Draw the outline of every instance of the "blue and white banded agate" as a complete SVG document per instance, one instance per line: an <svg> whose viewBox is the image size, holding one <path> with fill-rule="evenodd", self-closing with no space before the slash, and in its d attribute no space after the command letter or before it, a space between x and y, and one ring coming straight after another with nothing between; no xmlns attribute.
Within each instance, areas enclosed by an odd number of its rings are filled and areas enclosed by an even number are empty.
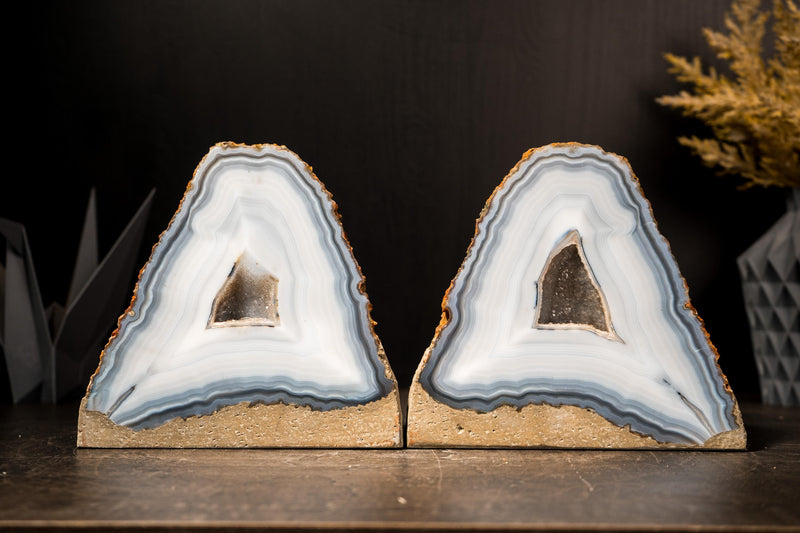
<svg viewBox="0 0 800 533"><path fill-rule="evenodd" d="M661 442L700 445L716 435L739 428L736 403L717 364L717 354L689 301L686 286L665 238L659 233L649 206L626 160L596 147L576 144L557 144L530 151L497 188L481 214L472 243L443 303L444 318L418 373L418 381L432 399L453 408L489 412L504 404L520 408L530 404L567 405L592 410L612 423ZM583 277L598 286L595 302L602 302L609 323L608 333L576 324L542 324L536 319L540 285L549 257L570 239L578 243L589 273Z"/></svg>
<svg viewBox="0 0 800 533"><path fill-rule="evenodd" d="M244 402L272 404L282 402L324 411L374 401L397 389L389 369L378 353L379 342L373 331L361 273L343 233L331 196L307 165L286 148L270 145L247 146L225 143L214 146L199 165L178 210L141 273L132 304L103 353L101 364L87 392L86 409L103 413L114 423L134 429L153 428L175 418L212 414L220 408ZM238 298L260 283L266 292L258 304L272 307L258 316L244 317L220 311L216 319L217 307L228 291L239 290Z"/></svg>

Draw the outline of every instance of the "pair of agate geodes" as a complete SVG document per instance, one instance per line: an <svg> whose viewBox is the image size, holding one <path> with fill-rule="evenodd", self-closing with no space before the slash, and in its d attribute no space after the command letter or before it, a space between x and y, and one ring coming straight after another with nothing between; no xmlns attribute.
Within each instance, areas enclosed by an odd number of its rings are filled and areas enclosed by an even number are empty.
<svg viewBox="0 0 800 533"><path fill-rule="evenodd" d="M745 448L745 434L738 405L717 363L718 356L688 298L686 285L627 161L596 147L576 144L554 144L529 151L496 188L482 212L466 257L444 298L442 319L416 373L408 397L407 445L423 447ZM306 164L283 146L222 144L215 145L199 165L179 207L142 271L131 302L107 345L79 410L78 445L84 447L398 447L403 445L403 424L397 384L373 325L362 273L347 242L332 197Z"/></svg>

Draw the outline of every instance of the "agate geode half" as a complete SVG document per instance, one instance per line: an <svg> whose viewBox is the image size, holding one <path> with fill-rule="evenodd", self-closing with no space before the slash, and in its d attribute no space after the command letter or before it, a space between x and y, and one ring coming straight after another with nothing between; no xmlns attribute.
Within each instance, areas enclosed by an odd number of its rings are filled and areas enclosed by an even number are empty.
<svg viewBox="0 0 800 533"><path fill-rule="evenodd" d="M411 446L694 447L744 448L746 439L737 403L717 363L718 355L690 302L685 284L665 238L658 232L652 212L626 160L596 147L576 144L556 144L529 151L492 194L481 214L471 246L444 299L442 320L413 380L409 402L408 441Z"/></svg>
<svg viewBox="0 0 800 533"><path fill-rule="evenodd" d="M306 164L286 148L270 145L247 146L225 143L214 146L197 168L179 208L141 272L132 302L104 351L81 408L78 439L79 446L397 446L401 444L397 386L370 317L364 279L347 242L332 197Z"/></svg>

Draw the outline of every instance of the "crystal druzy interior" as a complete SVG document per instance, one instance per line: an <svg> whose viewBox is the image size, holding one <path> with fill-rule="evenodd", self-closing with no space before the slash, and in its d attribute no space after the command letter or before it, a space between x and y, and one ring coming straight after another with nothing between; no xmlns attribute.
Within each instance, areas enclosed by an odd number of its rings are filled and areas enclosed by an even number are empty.
<svg viewBox="0 0 800 533"><path fill-rule="evenodd" d="M445 317L418 374L418 382L433 399L450 407L488 412L504 404L520 408L530 404L569 405L590 409L618 426L669 443L702 444L715 435L738 428L735 401L716 363L715 351L688 300L685 285L665 239L658 232L650 208L625 160L591 146L561 143L530 152L496 190L483 211L471 246L443 304Z"/></svg>
<svg viewBox="0 0 800 533"><path fill-rule="evenodd" d="M538 305L535 306L535 316L534 327L545 328L584 328L602 335L609 336L613 335L613 329L611 325L604 296L586 262L578 233L573 230L554 250L543 269L537 288Z"/></svg>
<svg viewBox="0 0 800 533"><path fill-rule="evenodd" d="M86 410L102 412L114 423L135 429L156 427L173 418L210 414L225 406L246 402L289 403L324 410L370 402L386 396L395 386L378 353L379 342L373 331L362 276L345 238L329 193L297 156L283 148L267 145L253 147L223 144L214 146L198 168L179 209L142 272L132 304L106 348L87 395Z"/></svg>
<svg viewBox="0 0 800 533"><path fill-rule="evenodd" d="M278 279L273 276L245 251L237 260L214 300L209 321L208 327L267 326L276 326L280 324L277 302L277 295Z"/></svg>

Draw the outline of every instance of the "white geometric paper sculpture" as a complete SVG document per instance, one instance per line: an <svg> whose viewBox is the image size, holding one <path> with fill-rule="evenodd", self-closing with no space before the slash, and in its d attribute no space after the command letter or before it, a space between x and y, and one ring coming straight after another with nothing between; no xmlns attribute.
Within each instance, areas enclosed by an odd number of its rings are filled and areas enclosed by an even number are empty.
<svg viewBox="0 0 800 533"><path fill-rule="evenodd" d="M64 306L54 301L46 307L42 301L31 252L24 226L0 217L0 256L5 247L5 268L0 263L0 366L4 361L14 403L29 401L37 397L43 402L59 402L82 392L88 378L97 365L99 353L126 299L130 277L135 273L136 259L155 192L151 191L106 255L99 262L95 192L91 190L71 281Z"/></svg>
<svg viewBox="0 0 800 533"><path fill-rule="evenodd" d="M689 300L687 289L665 239L659 234L650 208L626 160L591 145L557 144L529 151L490 197L479 219L472 244L443 301L443 318L415 376L409 397L408 444L414 446L614 447L619 448L669 447L745 448L745 434L738 405L717 363L718 356Z"/></svg>
<svg viewBox="0 0 800 533"><path fill-rule="evenodd" d="M362 275L344 235L332 197L306 164L286 148L270 145L246 146L227 143L214 146L198 167L179 208L142 271L132 301L105 350L80 410L78 446L238 447L243 446L384 447L402 445L397 384L373 328Z"/></svg>

